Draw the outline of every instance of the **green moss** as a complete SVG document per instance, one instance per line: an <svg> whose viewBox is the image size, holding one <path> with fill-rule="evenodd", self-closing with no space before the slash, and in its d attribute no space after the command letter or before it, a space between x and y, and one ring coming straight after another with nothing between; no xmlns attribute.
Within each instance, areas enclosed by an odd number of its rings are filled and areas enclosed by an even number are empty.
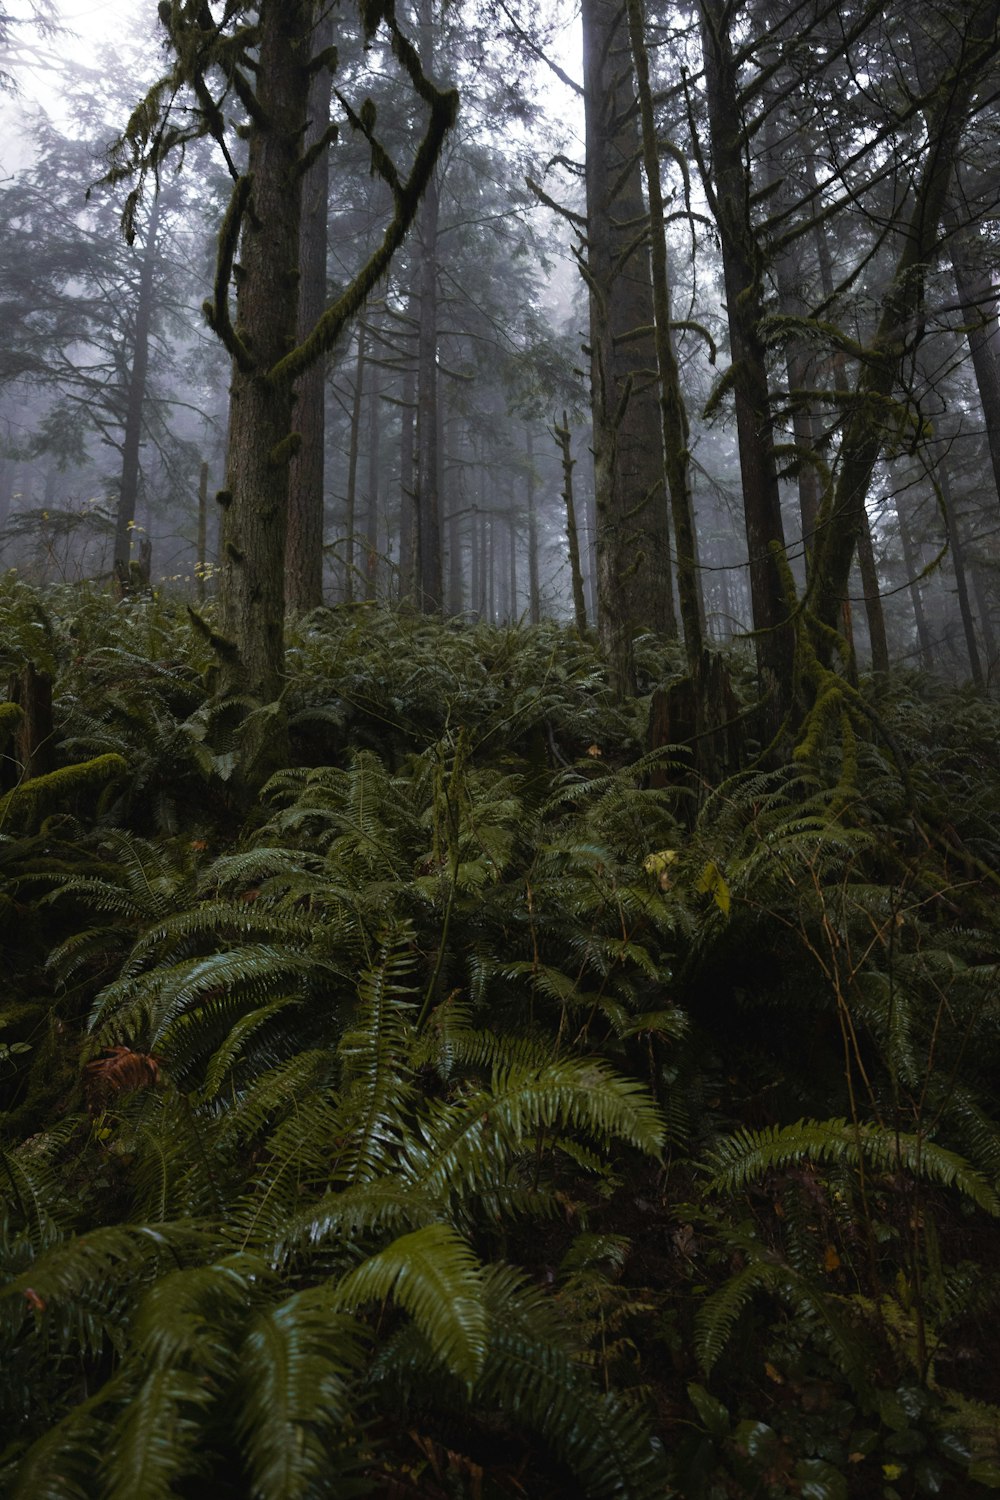
<svg viewBox="0 0 1000 1500"><path fill-rule="evenodd" d="M24 781L0 800L0 828L25 831L38 825L42 818L80 796L98 792L112 780L127 773L127 764L121 755L109 753Z"/></svg>
<svg viewBox="0 0 1000 1500"><path fill-rule="evenodd" d="M23 718L23 711L18 704L11 702L2 702L0 706L0 746L5 745Z"/></svg>

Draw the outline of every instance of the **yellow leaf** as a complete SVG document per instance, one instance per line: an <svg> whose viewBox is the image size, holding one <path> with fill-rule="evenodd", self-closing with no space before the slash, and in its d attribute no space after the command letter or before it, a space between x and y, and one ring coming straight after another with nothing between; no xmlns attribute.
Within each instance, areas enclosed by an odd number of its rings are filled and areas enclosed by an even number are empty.
<svg viewBox="0 0 1000 1500"><path fill-rule="evenodd" d="M708 861L702 871L696 884L696 889L706 894L710 894L723 914L728 917L730 909L730 891L724 876L714 861Z"/></svg>
<svg viewBox="0 0 1000 1500"><path fill-rule="evenodd" d="M662 877L667 870L679 857L678 851L668 849L651 853L643 860L643 869L648 874Z"/></svg>

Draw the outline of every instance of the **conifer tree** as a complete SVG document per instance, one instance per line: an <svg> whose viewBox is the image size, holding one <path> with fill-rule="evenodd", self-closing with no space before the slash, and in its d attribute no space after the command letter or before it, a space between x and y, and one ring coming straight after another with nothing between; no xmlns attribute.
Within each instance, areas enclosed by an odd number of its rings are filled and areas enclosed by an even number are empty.
<svg viewBox="0 0 1000 1500"><path fill-rule="evenodd" d="M376 107L368 97L355 108L343 93L336 94L346 120L368 143L372 170L392 191L392 211L381 241L307 332L298 330L300 225L303 177L314 157L331 143L335 123L309 149L305 145L310 80L318 70L338 67L335 46L313 55L312 38L319 13L314 0L227 0L218 15L202 0L163 0L158 11L174 61L132 115L120 143L112 178L139 172L123 221L128 235L147 173L157 174L170 151L195 136L212 135L225 159L234 185L220 229L213 298L205 306L206 319L232 358L232 373L227 482L217 498L223 509L221 578L222 632L212 637L221 661L221 687L271 701L280 693L284 663L285 564L290 462L301 441L292 424L296 380L327 351L360 310L407 234L457 108L457 94L431 84L411 43L397 22L392 0L367 0L358 7L366 41L386 38L399 67L426 108L426 123L406 168L397 167L376 132ZM246 148L227 125L227 113L237 113Z"/></svg>

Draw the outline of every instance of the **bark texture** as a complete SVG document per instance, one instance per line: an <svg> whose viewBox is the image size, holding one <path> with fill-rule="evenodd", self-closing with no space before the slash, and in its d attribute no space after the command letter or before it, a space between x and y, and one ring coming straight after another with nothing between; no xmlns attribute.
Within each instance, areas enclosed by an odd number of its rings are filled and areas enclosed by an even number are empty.
<svg viewBox="0 0 1000 1500"><path fill-rule="evenodd" d="M676 635L670 563L669 530L655 373L652 291L640 168L641 154L635 107L635 87L625 15L620 0L583 0L584 92L586 127L587 243L584 270L590 294L590 347L595 481L598 620L601 639L609 659L614 690L621 696L635 691L632 638L642 628Z"/></svg>
<svg viewBox="0 0 1000 1500"><path fill-rule="evenodd" d="M322 356L298 379L293 420L301 442L290 463L286 565L286 605L291 612L305 613L323 603L324 480L325 476L325 392L326 360ZM330 172L329 151L325 141L329 127L332 80L328 67L315 70L309 90L305 149L316 156L304 178L301 227L298 338L305 338L321 316L327 301L328 209ZM333 10L322 3L318 6L310 47L315 57L329 47L333 39Z"/></svg>
<svg viewBox="0 0 1000 1500"><path fill-rule="evenodd" d="M751 184L744 157L744 126L735 64L728 32L729 8L722 0L701 0L701 22L712 161L711 199L722 249L731 357L731 380L736 413L757 666L764 697L761 730L764 741L775 740L791 708L794 653L794 636L780 566L785 547L765 346L760 332L764 312L762 260L751 218Z"/></svg>
<svg viewBox="0 0 1000 1500"><path fill-rule="evenodd" d="M265 702L277 697L282 684L284 661L285 564L289 463L296 444L292 439L293 381L275 370L298 341L298 278L302 181L299 167L306 126L312 5L305 0L265 0L259 14L258 118L250 135L247 174L236 190L242 198L241 274L238 284L227 474L222 533L221 589L224 633L230 645L224 677L229 690L251 690Z"/></svg>

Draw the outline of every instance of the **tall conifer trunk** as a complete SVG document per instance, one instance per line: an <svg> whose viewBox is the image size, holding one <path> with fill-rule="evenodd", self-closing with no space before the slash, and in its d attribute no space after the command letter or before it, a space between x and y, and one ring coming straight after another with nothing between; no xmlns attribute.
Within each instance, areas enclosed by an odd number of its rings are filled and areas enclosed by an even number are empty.
<svg viewBox="0 0 1000 1500"><path fill-rule="evenodd" d="M744 123L740 107L737 76L728 30L730 10L721 0L702 0L702 37L712 159L711 194L722 250L744 508L757 668L764 695L761 729L766 742L775 739L790 709L793 678L794 638L777 555L784 555L784 540L765 347L760 332L764 312L761 257L752 225L750 197L751 185L744 158Z"/></svg>
<svg viewBox="0 0 1000 1500"><path fill-rule="evenodd" d="M312 0L266 0L259 12L258 116L250 135L240 253L242 272L238 283L236 335L240 342L233 366L222 557L223 626L232 648L224 661L225 686L231 690L251 689L266 702L278 696L284 665L284 581L293 400L292 381L273 372L297 342L299 234L302 181L299 168L307 116L309 44L312 19Z"/></svg>
<svg viewBox="0 0 1000 1500"><path fill-rule="evenodd" d="M293 422L301 437L300 449L292 456L289 480L289 513L286 564L286 604L291 612L307 612L323 603L323 562L326 359L322 355L298 380ZM317 322L327 303L329 151L320 146L329 126L332 80L328 68L317 68L309 89L306 149L318 152L303 181L298 336L303 339ZM333 10L319 2L311 45L314 56L323 52L333 41Z"/></svg>
<svg viewBox="0 0 1000 1500"><path fill-rule="evenodd" d="M128 586L132 531L134 527L140 475L140 452L149 361L149 342L151 329L160 209L160 197L158 192L154 197L146 227L135 312L131 363L127 394L121 475L117 512L113 564L116 575Z"/></svg>
<svg viewBox="0 0 1000 1500"><path fill-rule="evenodd" d="M586 136L587 243L584 269L590 293L590 345L595 485L598 621L602 643L608 655L614 691L621 697L635 690L632 638L640 628L676 635L670 561L668 514L655 377L654 324L648 243L635 227L645 218L632 65L624 9L619 0L582 0Z"/></svg>
<svg viewBox="0 0 1000 1500"><path fill-rule="evenodd" d="M415 503L417 593L420 609L426 613L439 613L443 603L442 547L440 506L439 395L437 342L438 338L438 269L437 246L440 206L439 184L433 179L427 189L420 217L421 265L420 276L420 318L418 342L417 401L417 477Z"/></svg>

